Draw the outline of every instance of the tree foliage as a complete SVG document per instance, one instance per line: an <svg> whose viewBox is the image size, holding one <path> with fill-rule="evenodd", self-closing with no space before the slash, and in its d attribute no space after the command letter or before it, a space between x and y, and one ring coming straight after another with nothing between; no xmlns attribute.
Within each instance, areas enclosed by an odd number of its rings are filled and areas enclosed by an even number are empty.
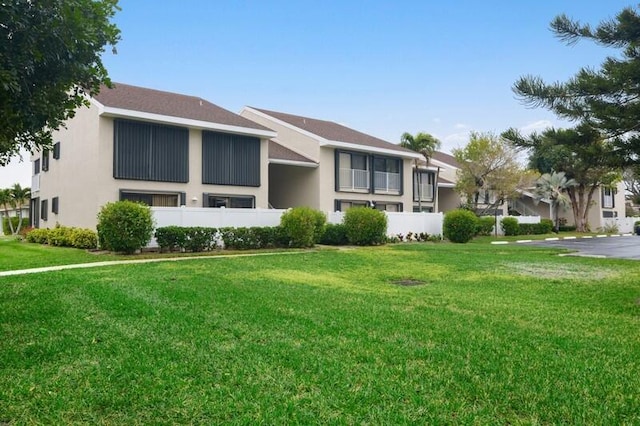
<svg viewBox="0 0 640 426"><path fill-rule="evenodd" d="M469 143L464 148L453 150L453 154L460 165L457 175L456 191L466 198L468 204L476 213L483 214L505 201L518 196L518 191L531 186L534 176L519 164L517 150L506 141L500 137L490 133L481 133L471 132ZM482 212L479 208L481 197L485 191L490 191L494 196L495 201L491 204L484 207Z"/></svg>
<svg viewBox="0 0 640 426"><path fill-rule="evenodd" d="M625 189L629 195L629 197L633 204L640 204L640 164L636 164L624 168L622 176L625 187Z"/></svg>
<svg viewBox="0 0 640 426"><path fill-rule="evenodd" d="M10 0L2 3L0 14L0 165L4 165L23 148L32 152L51 145L51 133L62 126L67 119L73 117L75 109L87 103L85 94L92 95L98 92L101 84L111 85L106 70L102 63L101 56L106 45L115 46L119 39L119 30L109 21L118 9L117 0L54 0L44 1Z"/></svg>
<svg viewBox="0 0 640 426"><path fill-rule="evenodd" d="M586 124L582 124L574 129L548 129L540 134L534 133L524 138L517 130L511 129L502 135L517 146L529 150L529 156L530 167L542 173L564 172L567 179L573 179L576 184L567 188L567 193L570 199L577 231L584 232L588 230L588 213L593 201L593 197L597 189L602 186L613 186L620 178L619 166L620 161L611 142L607 141L602 133Z"/></svg>
<svg viewBox="0 0 640 426"><path fill-rule="evenodd" d="M621 11L614 19L604 21L595 27L571 20L565 15L558 16L551 24L552 30L560 40L570 45L577 43L580 39L589 39L602 46L621 50L619 57L608 56L599 69L582 68L572 78L565 82L546 83L539 77L529 75L521 77L513 86L514 91L528 106L548 108L563 118L585 123L604 132L606 136L615 140L617 155L628 160L638 160L640 152L640 16L637 9L629 7Z"/></svg>
<svg viewBox="0 0 640 426"><path fill-rule="evenodd" d="M431 158L436 150L440 148L442 142L430 134L422 132L418 133L414 136L407 132L402 134L401 139L400 146L418 153L424 157L426 166L428 166ZM421 180L423 175L419 174L417 175L418 181L418 197L419 211L422 211L422 184ZM416 171L418 171L420 165L418 159L414 159L414 166Z"/></svg>
<svg viewBox="0 0 640 426"><path fill-rule="evenodd" d="M9 219L9 228L12 235L16 235L20 232L22 225L22 208L29 202L31 195L30 188L27 187L23 188L20 184L16 183L10 188L0 189L0 206L4 211L6 217L9 217L9 209L16 209L16 213L18 218L16 227L13 226L13 222Z"/></svg>
<svg viewBox="0 0 640 426"><path fill-rule="evenodd" d="M558 207L565 207L570 205L570 199L567 193L569 189L578 183L573 179L567 179L565 172L552 172L550 173L545 173L536 181L536 185L533 192L537 200L546 199L550 201L554 216L555 229L558 230L559 226L559 222Z"/></svg>

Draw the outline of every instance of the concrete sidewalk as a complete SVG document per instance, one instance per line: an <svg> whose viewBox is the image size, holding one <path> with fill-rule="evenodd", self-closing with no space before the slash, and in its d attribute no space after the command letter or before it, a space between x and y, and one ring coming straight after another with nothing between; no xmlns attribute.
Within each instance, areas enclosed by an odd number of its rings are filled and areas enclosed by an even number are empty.
<svg viewBox="0 0 640 426"><path fill-rule="evenodd" d="M252 257L282 255L290 255L306 253L310 251L299 251L295 252L276 252L262 253L240 254L217 255L205 256L195 256L166 258L137 259L117 261L108 261L78 264L60 265L45 267L17 270L0 271L0 277L7 276L21 275L63 270L74 269L92 268L96 267L146 263L169 262L192 260L210 260L214 259L242 257Z"/></svg>

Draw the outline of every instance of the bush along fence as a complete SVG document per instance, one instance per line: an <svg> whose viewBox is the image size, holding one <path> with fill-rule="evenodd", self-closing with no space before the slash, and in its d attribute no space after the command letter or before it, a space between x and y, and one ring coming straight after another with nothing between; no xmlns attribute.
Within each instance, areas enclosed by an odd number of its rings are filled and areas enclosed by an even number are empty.
<svg viewBox="0 0 640 426"><path fill-rule="evenodd" d="M325 215L319 211L304 207L297 207L289 210L282 215L280 225L259 227L225 227L221 228L205 227L191 227L169 226L157 228L155 234L156 243L162 251L187 251L196 252L219 249L243 250L273 248L300 248L311 247L316 244L339 245L349 244L360 245L374 245L386 243L386 217L383 212L371 209L351 209L345 216L345 224L327 224Z"/></svg>
<svg viewBox="0 0 640 426"><path fill-rule="evenodd" d="M71 247L83 249L97 249L98 241L97 233L93 230L80 228L58 226L52 229L41 228L39 229L32 229L27 233L25 238L29 242L62 247Z"/></svg>

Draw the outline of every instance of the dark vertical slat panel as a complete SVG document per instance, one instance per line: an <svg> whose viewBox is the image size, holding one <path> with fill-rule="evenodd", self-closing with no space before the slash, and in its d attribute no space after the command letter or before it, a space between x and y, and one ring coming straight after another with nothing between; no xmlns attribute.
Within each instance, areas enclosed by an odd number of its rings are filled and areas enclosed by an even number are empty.
<svg viewBox="0 0 640 426"><path fill-rule="evenodd" d="M248 186L260 186L260 140L257 138L205 131L202 136L203 152L203 183L210 184Z"/></svg>
<svg viewBox="0 0 640 426"><path fill-rule="evenodd" d="M122 120L114 120L114 177L124 179L176 182L188 183L188 129Z"/></svg>

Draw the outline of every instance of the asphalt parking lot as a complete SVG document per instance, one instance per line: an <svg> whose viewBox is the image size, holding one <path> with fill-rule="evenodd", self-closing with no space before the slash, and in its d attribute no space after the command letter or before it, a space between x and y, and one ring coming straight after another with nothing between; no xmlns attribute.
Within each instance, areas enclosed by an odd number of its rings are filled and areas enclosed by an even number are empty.
<svg viewBox="0 0 640 426"><path fill-rule="evenodd" d="M631 259L640 260L640 236L632 235L634 236L617 236L569 239L565 239L554 241L535 241L529 244L539 245L547 247L562 248L566 248L573 251L577 251L576 255L595 256L611 258Z"/></svg>

